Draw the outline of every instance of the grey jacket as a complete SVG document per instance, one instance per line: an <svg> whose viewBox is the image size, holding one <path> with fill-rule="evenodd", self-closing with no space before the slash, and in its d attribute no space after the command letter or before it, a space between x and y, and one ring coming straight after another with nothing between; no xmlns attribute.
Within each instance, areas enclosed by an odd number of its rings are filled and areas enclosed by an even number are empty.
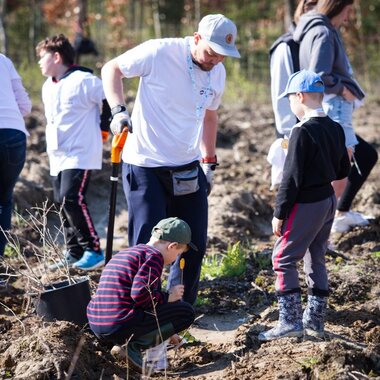
<svg viewBox="0 0 380 380"><path fill-rule="evenodd" d="M352 70L342 42L337 31L331 23L328 17L320 13L310 12L302 16L293 35L294 40L300 43L300 68L312 70L321 76L324 82L327 94L333 94L342 95L343 87L347 87L360 101L366 95L352 76Z"/></svg>

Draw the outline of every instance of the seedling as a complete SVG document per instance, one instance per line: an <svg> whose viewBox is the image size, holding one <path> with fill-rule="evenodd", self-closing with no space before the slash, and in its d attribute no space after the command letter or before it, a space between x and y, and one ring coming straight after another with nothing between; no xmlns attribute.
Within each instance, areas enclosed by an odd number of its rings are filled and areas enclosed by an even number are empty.
<svg viewBox="0 0 380 380"><path fill-rule="evenodd" d="M313 369L313 368L318 362L319 361L315 358L313 357L310 357L306 358L301 362L302 366L305 370L309 370Z"/></svg>
<svg viewBox="0 0 380 380"><path fill-rule="evenodd" d="M246 251L242 248L239 241L233 245L229 246L226 254L221 254L215 253L205 257L202 267L201 274L201 279L213 279L219 277L229 277L240 276L245 272L246 268L246 263L247 255Z"/></svg>

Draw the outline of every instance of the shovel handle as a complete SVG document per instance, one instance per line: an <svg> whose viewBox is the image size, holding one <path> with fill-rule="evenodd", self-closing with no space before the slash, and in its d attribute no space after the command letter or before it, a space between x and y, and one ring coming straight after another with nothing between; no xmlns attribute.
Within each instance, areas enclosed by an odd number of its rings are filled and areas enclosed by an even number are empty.
<svg viewBox="0 0 380 380"><path fill-rule="evenodd" d="M121 153L123 149L128 133L131 129L130 125L125 125L125 126L121 133L118 134L113 136L111 148L111 163L117 163L117 164L121 162Z"/></svg>

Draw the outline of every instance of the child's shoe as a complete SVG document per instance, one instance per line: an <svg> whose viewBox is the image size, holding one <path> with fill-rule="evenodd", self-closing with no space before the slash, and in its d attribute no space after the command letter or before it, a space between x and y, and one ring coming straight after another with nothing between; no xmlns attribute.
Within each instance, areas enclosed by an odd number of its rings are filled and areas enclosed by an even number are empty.
<svg viewBox="0 0 380 380"><path fill-rule="evenodd" d="M311 336L323 339L325 335L324 330L324 319L327 306L327 297L324 297L312 295L308 295L308 303L306 308L303 314L303 324L306 334Z"/></svg>
<svg viewBox="0 0 380 380"><path fill-rule="evenodd" d="M104 265L105 263L105 259L104 254L102 250L96 251L90 249L86 249L81 259L73 264L73 268L78 268L84 270L90 270L98 268Z"/></svg>
<svg viewBox="0 0 380 380"><path fill-rule="evenodd" d="M302 337L304 333L302 322L302 314L301 295L297 292L278 296L279 314L279 320L276 326L270 330L262 332L257 336L260 341L269 341L285 337Z"/></svg>
<svg viewBox="0 0 380 380"><path fill-rule="evenodd" d="M63 253L63 257L62 257L56 262L55 262L47 267L51 271L55 271L61 268L65 267L69 267L73 266L73 264L81 260L74 256L73 256L69 250L65 250Z"/></svg>
<svg viewBox="0 0 380 380"><path fill-rule="evenodd" d="M142 368L143 364L142 357L140 350L134 345L129 343L125 345L119 346L121 345L114 345L111 350L111 355L118 361L128 363L129 367L138 373L142 373Z"/></svg>

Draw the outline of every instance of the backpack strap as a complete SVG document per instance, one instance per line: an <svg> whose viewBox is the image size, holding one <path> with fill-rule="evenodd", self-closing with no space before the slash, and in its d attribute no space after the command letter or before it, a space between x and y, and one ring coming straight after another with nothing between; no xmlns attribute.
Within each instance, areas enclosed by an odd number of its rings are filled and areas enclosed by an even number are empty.
<svg viewBox="0 0 380 380"><path fill-rule="evenodd" d="M294 72L299 71L300 67L299 58L299 43L298 43L293 40L293 36L292 33L288 32L282 35L274 42L269 50L269 57L270 59L274 51L278 46L278 45L282 43L286 43L289 47L291 52L292 59L294 70Z"/></svg>

